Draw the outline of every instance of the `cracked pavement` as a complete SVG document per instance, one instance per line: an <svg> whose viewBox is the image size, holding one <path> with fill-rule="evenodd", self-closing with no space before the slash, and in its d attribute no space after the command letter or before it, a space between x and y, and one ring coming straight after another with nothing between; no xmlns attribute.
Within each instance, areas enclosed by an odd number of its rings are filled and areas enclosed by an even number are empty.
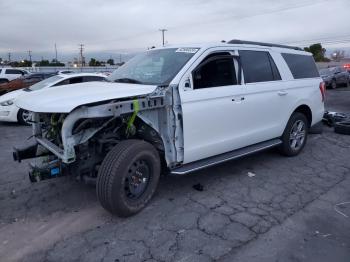
<svg viewBox="0 0 350 262"><path fill-rule="evenodd" d="M186 176L178 177L162 177L156 194L148 207L135 216L124 219L112 216L101 208L97 201L94 188L65 178L49 180L31 185L27 176L27 163L18 164L11 160L12 145L20 145L31 133L31 129L13 124L0 124L1 136L0 171L0 256L2 261L184 261L328 261L349 261L350 253L350 218L350 205L341 207L344 216L334 210L334 205L341 202L350 201L350 136L335 134L331 128L325 127L323 134L310 135L304 151L298 157L288 158L279 155L274 149L233 161ZM326 109L350 113L350 90L340 89L327 92ZM192 186L200 182L204 187L203 191L194 190ZM256 176L248 176L249 171Z"/></svg>

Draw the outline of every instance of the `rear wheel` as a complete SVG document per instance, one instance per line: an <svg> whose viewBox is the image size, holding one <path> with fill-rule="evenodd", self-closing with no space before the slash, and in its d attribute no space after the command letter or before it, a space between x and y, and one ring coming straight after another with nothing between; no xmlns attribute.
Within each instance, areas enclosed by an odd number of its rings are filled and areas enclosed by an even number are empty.
<svg viewBox="0 0 350 262"><path fill-rule="evenodd" d="M150 144L144 141L138 140L125 140L116 145L107 155L103 161L99 170L96 187L98 199L103 207L110 212L119 216L126 217L135 214L144 208L151 199L156 189L159 180L161 167L159 155L158 151Z"/></svg>
<svg viewBox="0 0 350 262"><path fill-rule="evenodd" d="M282 144L280 148L281 153L287 156L293 156L297 155L301 152L305 145L307 140L308 130L309 128L308 121L305 115L298 112L292 114L289 120L282 136Z"/></svg>
<svg viewBox="0 0 350 262"><path fill-rule="evenodd" d="M31 115L29 111L21 109L20 108L17 115L17 119L20 124L25 125L30 125L29 121L31 120Z"/></svg>
<svg viewBox="0 0 350 262"><path fill-rule="evenodd" d="M334 89L338 88L337 87L337 84L335 80L332 80L331 84L331 88Z"/></svg>

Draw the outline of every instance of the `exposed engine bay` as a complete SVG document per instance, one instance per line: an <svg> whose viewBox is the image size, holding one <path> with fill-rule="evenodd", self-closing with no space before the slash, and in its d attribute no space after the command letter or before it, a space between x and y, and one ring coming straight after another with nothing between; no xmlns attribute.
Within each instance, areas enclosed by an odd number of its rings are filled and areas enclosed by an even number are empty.
<svg viewBox="0 0 350 262"><path fill-rule="evenodd" d="M140 139L151 143L158 151L168 168L177 167L183 160L182 114L177 86L174 87L160 87L153 93L145 97L140 97L136 99L129 99L122 101L112 101L100 104L82 106L69 113L40 113L32 112L33 135L36 142L29 146L21 148L15 148L13 156L16 161L35 158L35 162L31 163L30 181L34 182L69 174L80 180L93 183L97 176L99 167L109 151L121 141L129 139Z"/></svg>
<svg viewBox="0 0 350 262"><path fill-rule="evenodd" d="M119 141L133 138L146 140L153 144L160 152L164 151L163 143L157 132L138 118L133 118L133 114L122 117L111 117L80 119L75 123L72 131L72 135L77 135L82 140L77 142L75 148L76 160L70 163L65 163L46 148L41 145L36 143L24 149L16 149L14 153L14 158L19 161L27 158L38 157L35 161L30 164L31 169L30 176L30 181L35 182L68 174L74 175L76 179L85 181L86 183L92 182L96 179L99 166L106 155ZM62 131L63 123L68 114L39 114L39 123L41 131L41 138L51 143L61 149L63 149ZM89 140L82 141L87 133L93 134Z"/></svg>

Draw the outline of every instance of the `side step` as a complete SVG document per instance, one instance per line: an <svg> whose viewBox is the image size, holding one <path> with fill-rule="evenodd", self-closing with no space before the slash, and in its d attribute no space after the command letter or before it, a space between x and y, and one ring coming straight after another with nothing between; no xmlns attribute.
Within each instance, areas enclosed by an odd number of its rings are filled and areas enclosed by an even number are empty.
<svg viewBox="0 0 350 262"><path fill-rule="evenodd" d="M279 145L283 142L279 139L274 139L259 143L246 147L225 153L211 157L201 160L186 164L180 167L171 170L170 174L175 175L184 175L196 171L212 166L228 161L242 157L251 154Z"/></svg>

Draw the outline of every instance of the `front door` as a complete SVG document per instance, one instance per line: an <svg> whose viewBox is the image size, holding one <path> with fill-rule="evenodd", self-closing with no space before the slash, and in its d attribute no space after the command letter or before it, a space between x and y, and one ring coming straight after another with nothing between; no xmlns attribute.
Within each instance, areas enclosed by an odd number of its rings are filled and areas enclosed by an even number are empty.
<svg viewBox="0 0 350 262"><path fill-rule="evenodd" d="M180 82L180 93L182 105L183 117L184 143L184 163L190 162L227 152L240 147L244 138L244 126L246 120L244 114L244 90L239 82L238 62L232 55L234 51L221 51L204 54L197 64L193 66L188 75L190 82Z"/></svg>

